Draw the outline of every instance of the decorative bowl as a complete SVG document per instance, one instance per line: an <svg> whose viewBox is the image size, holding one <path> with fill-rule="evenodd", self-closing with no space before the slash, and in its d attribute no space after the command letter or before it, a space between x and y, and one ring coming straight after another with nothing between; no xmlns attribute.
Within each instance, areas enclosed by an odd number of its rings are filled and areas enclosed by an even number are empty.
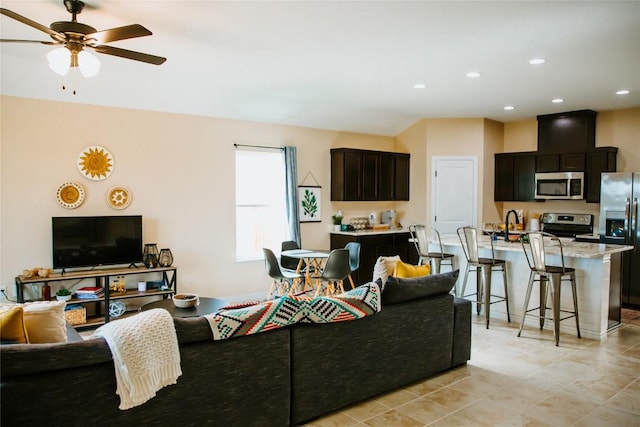
<svg viewBox="0 0 640 427"><path fill-rule="evenodd" d="M181 293L173 295L172 299L176 307L181 308L188 308L193 307L199 304L199 297L194 294L186 294Z"/></svg>
<svg viewBox="0 0 640 427"><path fill-rule="evenodd" d="M68 295L56 295L56 299L59 301L69 301L72 297L72 295L70 294Z"/></svg>

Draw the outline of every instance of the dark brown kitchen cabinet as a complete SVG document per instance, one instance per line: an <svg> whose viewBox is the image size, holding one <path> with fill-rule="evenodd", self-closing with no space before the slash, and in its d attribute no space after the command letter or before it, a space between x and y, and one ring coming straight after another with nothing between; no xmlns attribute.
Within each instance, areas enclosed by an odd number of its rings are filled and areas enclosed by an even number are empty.
<svg viewBox="0 0 640 427"><path fill-rule="evenodd" d="M331 201L376 201L409 200L409 154L367 150L349 149L331 149Z"/></svg>
<svg viewBox="0 0 640 427"><path fill-rule="evenodd" d="M331 155L331 200L362 200L362 182L363 172L362 157L361 153L355 152L347 151L337 155Z"/></svg>
<svg viewBox="0 0 640 427"><path fill-rule="evenodd" d="M536 169L536 156L531 153L501 153L495 155L495 168L494 201L534 201L534 181Z"/></svg>
<svg viewBox="0 0 640 427"><path fill-rule="evenodd" d="M555 154L550 154L546 155L536 155L536 172L542 172L540 173L551 172L556 172L560 170L560 162L559 155Z"/></svg>
<svg viewBox="0 0 640 427"><path fill-rule="evenodd" d="M577 111L550 114L537 116L538 128L538 151L542 153L584 153L595 148L595 129L597 112L590 110L581 110Z"/></svg>
<svg viewBox="0 0 640 427"><path fill-rule="evenodd" d="M393 154L395 171L394 191L395 189L394 200L408 201L410 198L409 184L410 178L409 174L410 168L410 157L408 154L395 153Z"/></svg>
<svg viewBox="0 0 640 427"><path fill-rule="evenodd" d="M535 156L532 155L514 156L514 201L531 201L535 200Z"/></svg>
<svg viewBox="0 0 640 427"><path fill-rule="evenodd" d="M618 149L614 147L602 147L590 152L586 152L585 169L585 185L584 190L585 200L590 203L599 203L601 190L600 186L601 180L601 174L604 172L615 172L617 168L617 153Z"/></svg>
<svg viewBox="0 0 640 427"><path fill-rule="evenodd" d="M573 172L585 171L585 153L567 153L565 154L545 154L536 156L536 172L558 172L560 171Z"/></svg>
<svg viewBox="0 0 640 427"><path fill-rule="evenodd" d="M380 169L380 155L375 153L366 152L362 154L362 194L363 200L379 200L380 180L381 182Z"/></svg>
<svg viewBox="0 0 640 427"><path fill-rule="evenodd" d="M349 242L357 242L361 244L360 259L359 269L352 274L352 278L357 286L371 281L375 264L379 256L392 256L399 255L402 261L415 265L418 263L418 256L413 243L409 242L410 237L410 233L400 231L396 233L389 233L373 234L361 233L348 235L344 234L332 233L330 237L331 250L335 249L342 248Z"/></svg>
<svg viewBox="0 0 640 427"><path fill-rule="evenodd" d="M507 154L495 154L495 168L494 191L494 201L509 201L513 200L514 190L513 192L514 176L513 161L514 155L506 153Z"/></svg>
<svg viewBox="0 0 640 427"><path fill-rule="evenodd" d="M569 153L567 154L560 154L560 171L576 172L585 171L585 163L586 153Z"/></svg>

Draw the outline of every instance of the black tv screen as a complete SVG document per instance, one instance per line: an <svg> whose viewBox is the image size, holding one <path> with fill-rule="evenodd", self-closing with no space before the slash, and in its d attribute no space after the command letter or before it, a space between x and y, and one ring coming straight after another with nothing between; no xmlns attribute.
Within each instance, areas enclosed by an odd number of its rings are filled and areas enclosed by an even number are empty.
<svg viewBox="0 0 640 427"><path fill-rule="evenodd" d="M142 261L142 216L101 216L81 217L52 217L53 268L56 269L137 263Z"/></svg>

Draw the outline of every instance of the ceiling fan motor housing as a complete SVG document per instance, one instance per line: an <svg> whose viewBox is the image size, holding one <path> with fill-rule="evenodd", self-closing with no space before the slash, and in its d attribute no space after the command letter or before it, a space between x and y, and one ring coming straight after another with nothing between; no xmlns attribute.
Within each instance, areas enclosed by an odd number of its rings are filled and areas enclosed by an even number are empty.
<svg viewBox="0 0 640 427"><path fill-rule="evenodd" d="M51 23L50 28L55 31L66 34L73 33L83 36L87 34L91 34L97 31L94 27L81 23L77 22L61 21Z"/></svg>

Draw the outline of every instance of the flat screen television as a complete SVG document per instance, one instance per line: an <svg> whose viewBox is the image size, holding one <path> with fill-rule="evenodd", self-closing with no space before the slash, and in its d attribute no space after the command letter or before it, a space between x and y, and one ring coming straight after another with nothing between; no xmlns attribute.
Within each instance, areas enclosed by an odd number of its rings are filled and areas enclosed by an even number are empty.
<svg viewBox="0 0 640 427"><path fill-rule="evenodd" d="M52 231L53 269L59 269L137 263L142 261L142 216L126 216L52 217Z"/></svg>

